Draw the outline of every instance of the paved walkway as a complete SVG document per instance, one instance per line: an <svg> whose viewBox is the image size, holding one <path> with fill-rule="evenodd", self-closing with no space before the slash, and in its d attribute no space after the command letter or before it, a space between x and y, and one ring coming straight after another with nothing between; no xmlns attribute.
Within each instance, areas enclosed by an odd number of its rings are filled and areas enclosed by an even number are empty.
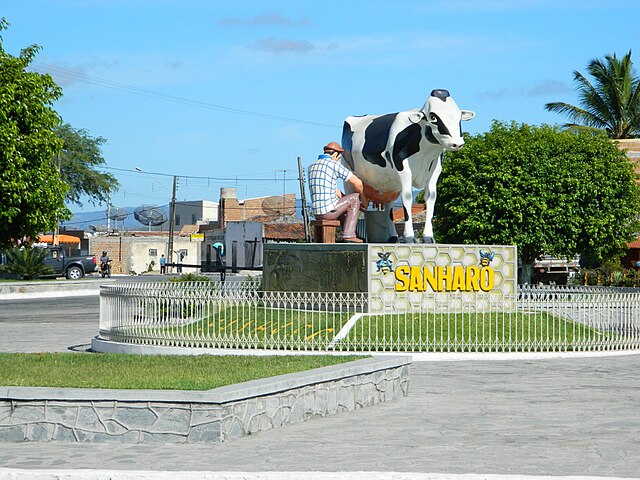
<svg viewBox="0 0 640 480"><path fill-rule="evenodd" d="M262 433L224 444L212 445L145 445L42 443L4 444L0 448L0 478L14 478L8 468L36 475L39 469L72 470L79 474L81 468L121 472L123 478L152 478L147 476L127 476L127 471L155 471L160 478L172 478L166 472L255 472L244 477L238 474L203 476L193 474L191 478L323 478L308 473L304 475L290 472L339 472L329 478L347 478L350 471L354 478L454 478L466 473L481 475L466 478L493 478L497 475L633 477L640 478L640 354L607 357L506 361L418 362L412 364L410 396L403 400ZM77 324L78 329L54 330L52 342L62 347L89 343ZM449 475L417 476L417 472L435 472ZM19 329L9 329L3 334L19 337ZM12 339L2 338L1 345L9 350ZM262 477L257 472L279 472ZM94 474L88 478L113 478Z"/></svg>

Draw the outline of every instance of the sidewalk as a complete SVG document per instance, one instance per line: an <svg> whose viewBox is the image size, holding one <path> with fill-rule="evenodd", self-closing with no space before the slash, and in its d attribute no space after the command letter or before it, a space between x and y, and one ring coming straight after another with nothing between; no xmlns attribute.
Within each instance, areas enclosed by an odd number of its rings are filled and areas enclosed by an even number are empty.
<svg viewBox="0 0 640 480"><path fill-rule="evenodd" d="M640 478L640 354L570 358L441 362L423 361L412 363L409 397L399 401L266 432L221 445L148 445L49 443L2 444L0 448L0 479L139 479L156 478L233 479L247 478L268 480L276 478L437 479L454 478L467 480L512 475L509 480L539 476L576 476ZM47 324L50 341L62 345L85 344L89 341L79 330ZM4 351L10 351L13 342L19 343L20 330L14 327L0 342ZM75 325L89 331L96 328L96 319Z"/></svg>
<svg viewBox="0 0 640 480"><path fill-rule="evenodd" d="M408 399L262 433L220 445L145 445L40 443L4 444L0 450L0 467L20 469L95 469L167 472L385 472L390 475L370 478L395 478L392 472L444 472L451 474L639 477L640 468L640 385L639 376L640 356L635 355L596 359L566 359L512 362L417 362L411 368L411 389Z"/></svg>

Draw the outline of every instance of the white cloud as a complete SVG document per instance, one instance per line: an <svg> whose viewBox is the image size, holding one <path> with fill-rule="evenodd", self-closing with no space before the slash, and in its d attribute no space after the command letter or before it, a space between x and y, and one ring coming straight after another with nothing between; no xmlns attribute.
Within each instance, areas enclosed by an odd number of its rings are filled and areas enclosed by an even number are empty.
<svg viewBox="0 0 640 480"><path fill-rule="evenodd" d="M273 12L267 12L256 16L243 18L239 17L227 17L220 19L217 23L222 26L266 26L289 27L296 27L310 25L309 19L305 17L295 19L283 16L281 14Z"/></svg>
<svg viewBox="0 0 640 480"><path fill-rule="evenodd" d="M308 41L303 40L281 39L270 37L258 40L253 46L255 49L277 54L282 53L299 53L303 54L311 52L319 47Z"/></svg>

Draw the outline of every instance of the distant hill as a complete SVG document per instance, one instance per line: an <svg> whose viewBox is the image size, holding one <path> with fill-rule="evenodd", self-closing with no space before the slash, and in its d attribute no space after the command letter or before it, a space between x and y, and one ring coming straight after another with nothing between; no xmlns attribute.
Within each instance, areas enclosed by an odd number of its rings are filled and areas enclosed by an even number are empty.
<svg viewBox="0 0 640 480"><path fill-rule="evenodd" d="M107 225L107 219L106 210L100 210L98 211L74 213L73 219L60 225L69 229L74 229L92 231L91 225L99 228L102 227L106 229ZM117 229L127 231L147 230L149 227L142 224L135 219L134 214L135 207L123 207L127 214L124 221L117 220ZM158 227L150 227L154 231L168 231L169 227L168 222L163 225ZM112 219L110 222L112 229L116 228L116 221ZM168 208L159 208L163 210L168 218L169 215Z"/></svg>

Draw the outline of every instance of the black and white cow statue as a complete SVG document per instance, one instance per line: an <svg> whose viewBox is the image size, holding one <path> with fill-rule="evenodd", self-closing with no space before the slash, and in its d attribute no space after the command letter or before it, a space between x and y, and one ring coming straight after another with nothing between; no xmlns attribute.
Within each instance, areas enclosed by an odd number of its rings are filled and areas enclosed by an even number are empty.
<svg viewBox="0 0 640 480"><path fill-rule="evenodd" d="M425 190L426 215L423 239L424 243L433 243L432 219L436 197L436 184L441 171L441 157L444 150L458 151L464 144L460 122L472 119L476 114L472 111L459 109L447 90L437 89L432 91L430 96L421 109L383 115L351 116L345 120L342 139L342 146L344 150L343 161L365 184L365 193L374 203L383 204L388 215L389 241L397 241L397 235L392 216L391 207L394 200L401 194L405 220L404 237L407 243L415 242L411 207L413 199L412 187Z"/></svg>

